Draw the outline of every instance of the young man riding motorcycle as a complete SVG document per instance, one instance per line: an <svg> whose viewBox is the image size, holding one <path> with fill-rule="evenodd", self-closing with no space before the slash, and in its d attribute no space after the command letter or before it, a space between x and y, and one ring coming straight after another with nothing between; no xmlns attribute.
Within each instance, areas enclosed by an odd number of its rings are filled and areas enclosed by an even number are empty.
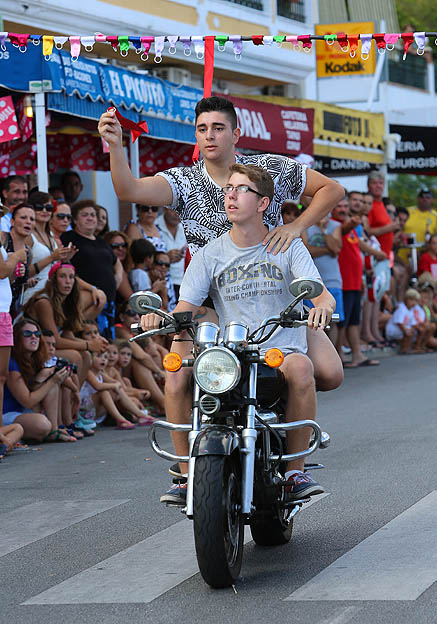
<svg viewBox="0 0 437 624"><path fill-rule="evenodd" d="M271 177L262 167L235 164L230 167L231 175L224 188L226 214L232 226L230 231L211 241L193 257L182 282L179 302L174 312L191 311L195 316L208 294L212 297L222 330L229 321L245 322L251 331L275 309L286 308L290 301L288 286L294 278L307 277L321 280L311 257L300 239L295 239L284 253L272 257L263 243L270 228L263 223L263 216L274 196L274 185ZM307 354L306 328L293 329L278 329L263 346L263 351L276 346L287 356L280 367L288 387L288 398L284 418L288 422L305 419L316 420L316 391L313 365ZM304 458L288 462L285 478L290 483L284 488L288 500L298 500L325 491L304 470ZM309 314L308 327L320 332L329 323L335 308L335 300L325 287L322 294L312 300L314 305ZM185 422L191 406L190 369L182 369L177 373L170 373L178 376L177 384L171 384L166 392L173 393L174 386L178 388L177 394L171 397L180 404L180 422ZM310 429L304 428L287 433L288 454L308 449ZM161 501L184 505L186 497L186 483L177 482L161 497ZM186 434L174 432L173 437L176 455L188 456L188 444ZM154 313L141 317L141 327L146 331L159 327L160 317ZM180 354L186 357L191 346L189 342L176 342ZM181 476L186 476L187 465L180 463ZM188 336L180 334L179 338L185 340Z"/></svg>

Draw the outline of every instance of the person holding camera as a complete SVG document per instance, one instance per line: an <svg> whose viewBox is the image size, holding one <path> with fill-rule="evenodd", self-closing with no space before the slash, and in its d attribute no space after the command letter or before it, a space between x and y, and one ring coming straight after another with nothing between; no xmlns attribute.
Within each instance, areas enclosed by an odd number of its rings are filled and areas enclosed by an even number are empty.
<svg viewBox="0 0 437 624"><path fill-rule="evenodd" d="M79 381L77 375L77 366L67 360L56 355L56 341L53 332L49 330L42 329L42 338L47 351L48 359L45 363L45 368L50 368L54 367L56 371L66 367L70 371L70 375L65 379L61 386L62 424L60 428L65 429L78 440L89 435L94 435L94 431L89 432L81 428L76 421L78 417L80 405L80 391Z"/></svg>
<svg viewBox="0 0 437 624"><path fill-rule="evenodd" d="M40 442L47 441L75 442L76 438L58 427L62 424L61 417L60 386L70 374L66 366L59 370L44 367L47 357L47 352L41 337L41 328L35 321L23 318L14 325L14 343L4 395L3 410L3 419L4 425L18 423L24 428L23 439Z"/></svg>

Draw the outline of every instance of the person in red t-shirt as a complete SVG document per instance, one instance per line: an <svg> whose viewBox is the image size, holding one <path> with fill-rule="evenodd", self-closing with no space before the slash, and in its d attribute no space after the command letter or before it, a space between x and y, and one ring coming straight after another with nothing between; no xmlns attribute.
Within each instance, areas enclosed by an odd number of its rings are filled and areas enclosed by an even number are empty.
<svg viewBox="0 0 437 624"><path fill-rule="evenodd" d="M373 202L372 207L367 217L369 226L367 232L369 236L374 235L378 240L382 250L389 258L393 248L394 232L399 229L399 224L391 219L382 200L384 192L385 179L383 173L376 171L372 171L368 177L368 189L373 198Z"/></svg>
<svg viewBox="0 0 437 624"><path fill-rule="evenodd" d="M435 280L437 280L437 234L433 234L430 239L428 243L428 251L422 254L418 263L418 277L424 272L428 272L432 275Z"/></svg>
<svg viewBox="0 0 437 624"><path fill-rule="evenodd" d="M337 349L342 360L343 360L342 346L347 338L352 354L351 362L344 363L344 368L355 368L359 366L379 365L379 361L366 358L361 352L360 332L361 316L361 294L363 267L361 252L372 255L381 254L380 259L386 258L385 254L372 248L360 238L355 228L361 224L361 214L350 215L348 198L339 202L332 212L332 218L340 223L342 228L342 248L338 258L343 284L343 295L345 320L339 324L339 329Z"/></svg>

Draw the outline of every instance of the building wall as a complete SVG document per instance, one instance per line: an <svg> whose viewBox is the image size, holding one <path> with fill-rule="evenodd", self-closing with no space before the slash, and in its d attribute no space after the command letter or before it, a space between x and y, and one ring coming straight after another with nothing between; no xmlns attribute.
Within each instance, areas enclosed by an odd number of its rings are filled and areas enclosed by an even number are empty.
<svg viewBox="0 0 437 624"><path fill-rule="evenodd" d="M305 23L277 15L277 3L283 0L259 0L263 10L257 10L226 0L101 0L75 0L73 7L71 0L26 0L26 5L13 0L0 0L0 13L3 17L5 30L16 31L22 24L21 32L28 32L30 27L41 33L74 34L84 35L99 32L107 34L153 35L260 34L307 34L313 32L315 8L315 0L303 0L305 9ZM217 80L233 82L231 90L235 91L234 85L240 83L243 91L260 92L262 86L291 83L294 87L294 95L305 98L315 90L314 55L295 50L291 45L287 44L280 48L275 45L260 49L249 42L244 45L241 61L236 61L231 44L227 44L225 53L216 52L215 67ZM131 51L126 59L117 58L121 61L139 65L141 69L154 72L165 66L184 66L200 77L203 69L203 61L196 59L193 53L190 57L184 56L180 43L174 57L165 52L160 67L151 59L144 63ZM100 44L94 51L103 56L112 52Z"/></svg>

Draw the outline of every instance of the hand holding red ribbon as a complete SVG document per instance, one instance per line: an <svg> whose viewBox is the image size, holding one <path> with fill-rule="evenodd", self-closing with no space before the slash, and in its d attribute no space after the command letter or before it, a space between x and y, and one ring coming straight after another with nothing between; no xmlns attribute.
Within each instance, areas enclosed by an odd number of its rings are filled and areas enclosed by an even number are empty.
<svg viewBox="0 0 437 624"><path fill-rule="evenodd" d="M138 137L144 132L147 133L149 132L147 122L145 121L137 123L121 115L119 111L115 107L111 107L106 110L109 112L114 112L117 119L122 127L131 131L132 142L135 142Z"/></svg>

